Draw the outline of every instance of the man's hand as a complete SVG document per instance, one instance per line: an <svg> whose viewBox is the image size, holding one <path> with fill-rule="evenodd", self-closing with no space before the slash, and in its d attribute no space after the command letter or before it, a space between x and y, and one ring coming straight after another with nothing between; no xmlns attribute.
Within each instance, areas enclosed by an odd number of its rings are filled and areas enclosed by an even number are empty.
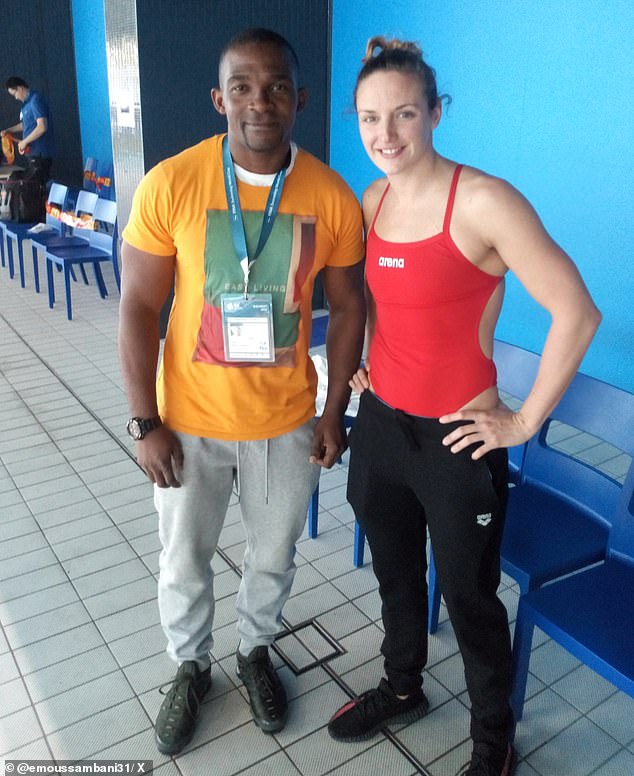
<svg viewBox="0 0 634 776"><path fill-rule="evenodd" d="M342 418L324 415L318 420L313 433L313 439L309 461L329 469L341 456L347 448L347 438Z"/></svg>
<svg viewBox="0 0 634 776"><path fill-rule="evenodd" d="M180 487L181 483L179 478L183 463L183 452L180 442L174 433L163 425L148 433L146 437L136 443L137 461L151 482L155 483L159 488L174 487Z"/></svg>

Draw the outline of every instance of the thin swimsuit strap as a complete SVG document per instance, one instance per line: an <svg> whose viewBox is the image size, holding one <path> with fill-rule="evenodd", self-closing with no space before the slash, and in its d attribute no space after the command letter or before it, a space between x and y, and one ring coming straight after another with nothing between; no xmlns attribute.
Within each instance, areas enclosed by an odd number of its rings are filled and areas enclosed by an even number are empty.
<svg viewBox="0 0 634 776"><path fill-rule="evenodd" d="M374 231L375 222L378 216L382 206L384 200L390 187L389 181L384 189L373 217L368 233Z"/></svg>
<svg viewBox="0 0 634 776"><path fill-rule="evenodd" d="M454 171L450 188L443 225L443 233L449 235L449 231L458 181L463 165L458 163Z"/></svg>

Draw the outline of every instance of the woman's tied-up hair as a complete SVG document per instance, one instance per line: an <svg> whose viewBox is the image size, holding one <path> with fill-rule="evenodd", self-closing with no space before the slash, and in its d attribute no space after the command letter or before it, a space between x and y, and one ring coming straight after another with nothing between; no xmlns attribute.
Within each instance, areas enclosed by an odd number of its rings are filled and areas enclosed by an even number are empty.
<svg viewBox="0 0 634 776"><path fill-rule="evenodd" d="M360 83L371 74L382 71L393 71L413 74L418 76L421 82L427 105L430 111L434 109L442 99L451 100L447 95L438 96L435 71L424 61L422 49L414 42L397 39L388 39L383 36L374 36L368 40L365 57L362 59L363 65L358 75L354 91L355 103L358 88Z"/></svg>

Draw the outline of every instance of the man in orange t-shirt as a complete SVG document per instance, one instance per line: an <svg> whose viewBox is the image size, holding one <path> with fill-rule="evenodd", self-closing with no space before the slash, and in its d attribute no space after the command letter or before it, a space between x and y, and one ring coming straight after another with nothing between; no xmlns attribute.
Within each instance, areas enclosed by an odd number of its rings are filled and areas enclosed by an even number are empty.
<svg viewBox="0 0 634 776"><path fill-rule="evenodd" d="M282 628L281 614L293 581L295 544L304 527L308 504L322 466L331 467L346 447L343 417L349 396L348 379L360 363L364 323L362 222L358 202L338 175L290 141L296 115L306 102L306 91L298 86L298 58L287 40L270 30L257 29L244 31L229 42L220 56L219 87L211 91L214 105L228 120L228 135L212 137L153 168L140 184L123 238L120 355L131 413L127 429L136 441L137 460L155 486L161 541L159 607L169 655L180 665L156 720L155 737L160 752L175 755L194 735L197 709L211 682L210 656L214 607L212 560L234 484L239 497L246 539L242 578L237 600L239 642L236 668L247 689L255 722L267 734L283 729L287 713L286 693L269 659L268 648ZM324 413L315 420L316 373L308 354L313 282L320 269L330 309L328 337L329 387ZM175 291L159 376L155 384L159 344L159 314L174 276Z"/></svg>

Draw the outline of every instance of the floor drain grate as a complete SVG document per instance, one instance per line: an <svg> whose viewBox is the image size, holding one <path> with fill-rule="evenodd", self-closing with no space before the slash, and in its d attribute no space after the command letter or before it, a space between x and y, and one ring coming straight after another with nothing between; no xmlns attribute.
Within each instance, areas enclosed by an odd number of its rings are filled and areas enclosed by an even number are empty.
<svg viewBox="0 0 634 776"><path fill-rule="evenodd" d="M273 647L275 651L296 675L301 675L345 653L345 649L315 620L308 620L286 630L277 637Z"/></svg>

